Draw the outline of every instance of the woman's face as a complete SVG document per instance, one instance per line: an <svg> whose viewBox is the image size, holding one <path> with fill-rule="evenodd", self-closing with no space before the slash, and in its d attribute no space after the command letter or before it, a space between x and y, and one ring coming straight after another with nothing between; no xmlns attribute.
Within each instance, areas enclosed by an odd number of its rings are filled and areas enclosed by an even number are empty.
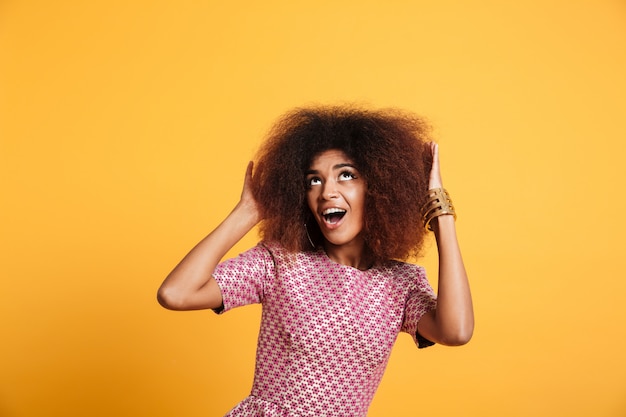
<svg viewBox="0 0 626 417"><path fill-rule="evenodd" d="M363 228L364 204L366 189L366 183L350 159L341 150L328 150L317 155L306 173L307 193L307 199L308 205L319 226L322 233L327 242L333 245L340 246L354 244L363 245L361 232Z"/></svg>

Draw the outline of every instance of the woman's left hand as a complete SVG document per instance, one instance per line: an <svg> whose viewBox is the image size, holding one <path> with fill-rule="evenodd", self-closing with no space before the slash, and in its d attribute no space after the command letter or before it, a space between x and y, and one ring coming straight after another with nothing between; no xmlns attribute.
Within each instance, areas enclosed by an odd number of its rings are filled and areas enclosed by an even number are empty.
<svg viewBox="0 0 626 417"><path fill-rule="evenodd" d="M430 149L432 161L432 167L429 176L429 189L443 188L441 174L440 170L439 155L438 145L434 142L430 142L428 145Z"/></svg>

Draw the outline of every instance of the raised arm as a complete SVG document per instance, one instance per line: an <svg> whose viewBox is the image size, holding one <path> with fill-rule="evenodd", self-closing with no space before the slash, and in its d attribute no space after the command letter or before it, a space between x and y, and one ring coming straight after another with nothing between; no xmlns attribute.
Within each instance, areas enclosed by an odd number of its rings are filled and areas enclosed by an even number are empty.
<svg viewBox="0 0 626 417"><path fill-rule="evenodd" d="M253 166L251 161L247 167L242 194L240 200L234 209L218 227L194 247L170 273L159 288L156 298L163 307L174 310L218 309L222 304L222 297L220 289L212 275L215 268L225 254L247 233L259 222L259 211L250 188Z"/></svg>
<svg viewBox="0 0 626 417"><path fill-rule="evenodd" d="M457 239L454 217L450 215L442 215L432 221L431 225L436 237L439 259L438 296L436 309L424 315L418 324L418 333L427 339L440 344L453 346L465 344L471 339L474 327L474 316L470 288L459 245ZM442 188L442 182L439 164L438 145L431 142L430 147L432 153L433 163L429 181L429 189Z"/></svg>

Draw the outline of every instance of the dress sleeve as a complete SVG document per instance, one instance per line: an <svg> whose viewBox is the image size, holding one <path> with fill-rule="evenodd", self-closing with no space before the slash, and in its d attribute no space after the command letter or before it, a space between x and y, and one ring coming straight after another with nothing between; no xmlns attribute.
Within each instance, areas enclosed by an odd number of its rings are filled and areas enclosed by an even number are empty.
<svg viewBox="0 0 626 417"><path fill-rule="evenodd" d="M259 244L236 257L224 261L217 265L214 271L213 276L217 282L222 294L223 304L221 308L215 310L216 313L222 313L234 308L250 304L262 303L269 278L274 275L274 263L272 255L263 244Z"/></svg>
<svg viewBox="0 0 626 417"><path fill-rule="evenodd" d="M405 306L404 318L401 330L410 334L419 348L424 348L435 344L417 333L418 322L424 314L436 308L436 296L433 289L427 280L425 272L423 268L419 266L414 266L416 269L413 274L413 280Z"/></svg>

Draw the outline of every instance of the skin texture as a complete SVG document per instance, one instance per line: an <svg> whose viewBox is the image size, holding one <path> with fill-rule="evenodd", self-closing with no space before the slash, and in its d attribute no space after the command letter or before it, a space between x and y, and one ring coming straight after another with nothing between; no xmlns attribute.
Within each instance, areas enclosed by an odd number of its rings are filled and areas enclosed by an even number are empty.
<svg viewBox="0 0 626 417"><path fill-rule="evenodd" d="M325 248L330 258L336 262L366 270L371 264L371 254L367 249L366 241L363 235L363 207L367 206L367 185L357 169L343 166L352 162L343 151L335 149L317 155L308 168L306 179L306 201L316 221L321 227ZM222 306L222 295L212 274L215 267L229 249L259 222L262 216L252 189L252 161L246 171L244 186L239 203L220 225L189 252L167 277L159 289L157 297L163 307L175 310L214 309ZM438 301L436 309L423 316L418 325L418 331L424 337L439 344L455 346L467 343L473 334L474 318L469 284L457 239L454 218L450 215L444 215L431 222L436 238L439 256ZM433 162L428 181L429 189L443 187L439 164L438 146L431 142L428 147ZM328 206L345 209L347 213L341 224L326 227L321 213ZM351 176L345 172L354 169Z"/></svg>
<svg viewBox="0 0 626 417"><path fill-rule="evenodd" d="M364 237L362 233L366 190L365 182L351 160L341 150L330 150L322 153L315 158L306 176L307 186L307 204L324 237L324 247L329 258L336 262L362 269L367 269L371 262L366 254ZM346 212L339 221L330 222L324 214L327 210L338 209Z"/></svg>

